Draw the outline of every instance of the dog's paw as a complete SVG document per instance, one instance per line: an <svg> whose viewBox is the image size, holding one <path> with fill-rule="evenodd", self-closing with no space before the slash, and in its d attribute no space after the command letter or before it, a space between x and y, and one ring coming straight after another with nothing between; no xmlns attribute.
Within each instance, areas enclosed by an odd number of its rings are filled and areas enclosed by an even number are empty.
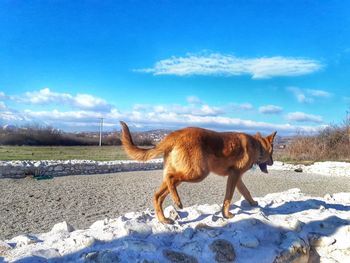
<svg viewBox="0 0 350 263"><path fill-rule="evenodd" d="M235 215L230 212L226 212L228 213L223 213L223 217L227 219L233 218L234 216Z"/></svg>
<svg viewBox="0 0 350 263"><path fill-rule="evenodd" d="M181 202L176 204L179 209L183 209L183 206Z"/></svg>
<svg viewBox="0 0 350 263"><path fill-rule="evenodd" d="M159 222L162 222L160 223L167 224L174 224L175 223L174 220L173 220L169 218L165 218Z"/></svg>
<svg viewBox="0 0 350 263"><path fill-rule="evenodd" d="M251 202L249 202L251 206L258 206L258 202L254 200Z"/></svg>

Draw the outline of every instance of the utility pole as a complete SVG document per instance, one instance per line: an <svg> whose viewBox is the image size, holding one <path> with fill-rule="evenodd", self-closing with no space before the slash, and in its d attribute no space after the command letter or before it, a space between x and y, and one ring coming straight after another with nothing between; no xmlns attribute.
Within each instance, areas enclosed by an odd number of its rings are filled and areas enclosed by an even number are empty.
<svg viewBox="0 0 350 263"><path fill-rule="evenodd" d="M103 118L100 118L100 129L99 144L100 148L102 145L102 136L103 122Z"/></svg>

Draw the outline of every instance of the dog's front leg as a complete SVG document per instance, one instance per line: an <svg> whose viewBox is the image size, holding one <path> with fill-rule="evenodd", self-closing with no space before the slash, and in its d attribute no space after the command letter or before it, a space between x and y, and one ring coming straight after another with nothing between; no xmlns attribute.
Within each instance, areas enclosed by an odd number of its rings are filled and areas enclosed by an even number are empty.
<svg viewBox="0 0 350 263"><path fill-rule="evenodd" d="M237 188L238 190L244 198L248 201L251 206L257 206L258 204L258 202L253 199L251 195L249 190L247 188L242 180L242 178L241 176L237 183Z"/></svg>
<svg viewBox="0 0 350 263"><path fill-rule="evenodd" d="M234 172L231 172L228 177L227 182L226 188L226 192L223 204L222 213L225 218L232 218L234 215L231 213L229 211L230 206L234 191L235 188L238 181L240 177L240 175Z"/></svg>

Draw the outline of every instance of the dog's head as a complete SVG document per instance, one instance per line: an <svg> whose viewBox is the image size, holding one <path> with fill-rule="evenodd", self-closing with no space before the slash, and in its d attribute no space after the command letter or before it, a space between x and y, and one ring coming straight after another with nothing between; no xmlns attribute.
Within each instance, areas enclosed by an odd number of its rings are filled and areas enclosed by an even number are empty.
<svg viewBox="0 0 350 263"><path fill-rule="evenodd" d="M266 137L262 137L260 133L256 133L255 137L260 143L259 152L259 156L257 162L261 171L265 173L268 173L267 166L268 164L269 166L273 165L273 156L272 158L273 152L273 143L275 136L277 132L275 132Z"/></svg>

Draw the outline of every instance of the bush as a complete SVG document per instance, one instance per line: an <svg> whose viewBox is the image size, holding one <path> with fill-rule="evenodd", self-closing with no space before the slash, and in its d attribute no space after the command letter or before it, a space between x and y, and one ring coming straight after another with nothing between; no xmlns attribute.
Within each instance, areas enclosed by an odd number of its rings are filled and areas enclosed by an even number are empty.
<svg viewBox="0 0 350 263"><path fill-rule="evenodd" d="M66 133L51 127L35 125L18 128L6 129L0 128L0 145L15 145L19 146L23 145L32 146L84 146L99 145L99 137L98 133ZM108 133L102 134L102 145L114 146L121 145L120 133L118 132ZM133 137L135 144L141 146L149 146L153 145L153 140L147 136L141 133L135 133Z"/></svg>
<svg viewBox="0 0 350 263"><path fill-rule="evenodd" d="M340 161L350 161L350 120L348 115L343 124L339 125L332 125L322 130L317 134L313 136L309 136L301 135L296 136L287 147L285 155L283 159L294 161L323 161L327 160Z"/></svg>
<svg viewBox="0 0 350 263"><path fill-rule="evenodd" d="M0 145L18 145L41 146L60 146L58 145L66 146L89 145L94 145L98 144L98 140L95 138L84 136L78 136L77 134L67 133L63 133L62 131L48 127L44 127L36 125L8 130L4 129L0 129Z"/></svg>

